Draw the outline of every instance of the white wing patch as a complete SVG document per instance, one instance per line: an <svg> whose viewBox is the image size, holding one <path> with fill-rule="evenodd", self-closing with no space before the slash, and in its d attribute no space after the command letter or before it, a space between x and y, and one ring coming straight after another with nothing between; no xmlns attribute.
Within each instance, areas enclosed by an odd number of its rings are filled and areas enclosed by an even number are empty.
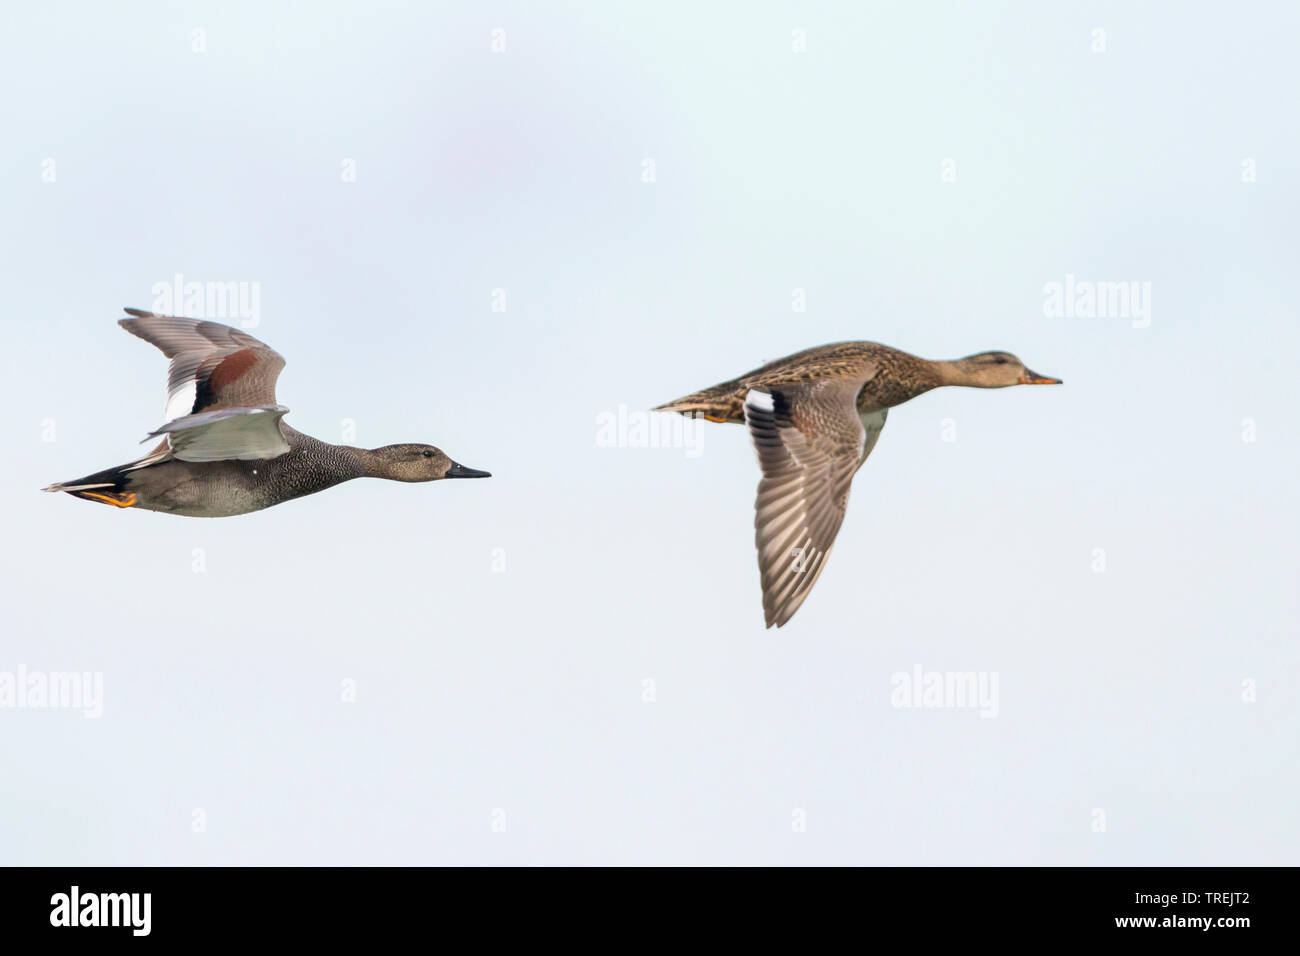
<svg viewBox="0 0 1300 956"><path fill-rule="evenodd" d="M197 383L192 374L186 381L178 384L175 390L170 393L167 399L164 411L164 421L171 422L189 414L193 409L197 394Z"/></svg>

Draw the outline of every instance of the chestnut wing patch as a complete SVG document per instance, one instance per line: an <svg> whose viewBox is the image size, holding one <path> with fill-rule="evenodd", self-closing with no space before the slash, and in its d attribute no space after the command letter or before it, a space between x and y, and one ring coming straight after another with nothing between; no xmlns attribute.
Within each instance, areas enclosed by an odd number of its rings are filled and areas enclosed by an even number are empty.
<svg viewBox="0 0 1300 956"><path fill-rule="evenodd" d="M257 368L260 360L252 348L245 348L224 356L217 355L202 362L196 371L194 404L189 412L195 413L216 407L224 407L220 397L237 382Z"/></svg>

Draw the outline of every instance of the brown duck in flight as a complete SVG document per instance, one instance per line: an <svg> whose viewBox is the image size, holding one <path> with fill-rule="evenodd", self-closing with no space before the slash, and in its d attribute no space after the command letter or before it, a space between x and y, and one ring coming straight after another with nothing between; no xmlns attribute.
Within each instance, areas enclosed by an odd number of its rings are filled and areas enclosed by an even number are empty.
<svg viewBox="0 0 1300 956"><path fill-rule="evenodd" d="M460 466L436 447L422 444L394 444L371 450L330 444L294 430L281 420L289 409L277 403L274 384L286 360L248 333L218 323L125 309L131 318L120 320L120 326L158 347L170 360L166 423L150 435L163 441L142 459L45 489L111 505L203 517L230 516L260 510L361 476L408 482L490 477L489 473Z"/></svg>
<svg viewBox="0 0 1300 956"><path fill-rule="evenodd" d="M747 424L758 453L762 476L757 491L755 529L766 625L782 626L794 615L819 577L845 514L851 480L877 442L889 409L936 387L951 385L990 388L1029 384L1061 384L1061 380L1030 372L1017 357L1005 352L987 352L952 361L928 360L873 342L850 342L815 347L769 363L742 376L656 408L715 421Z"/></svg>

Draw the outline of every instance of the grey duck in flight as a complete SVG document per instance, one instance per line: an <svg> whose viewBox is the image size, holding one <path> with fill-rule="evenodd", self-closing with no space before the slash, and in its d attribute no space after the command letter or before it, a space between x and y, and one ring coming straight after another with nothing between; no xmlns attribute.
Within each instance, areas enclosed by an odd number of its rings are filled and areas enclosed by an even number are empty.
<svg viewBox="0 0 1300 956"><path fill-rule="evenodd" d="M491 474L459 465L436 447L422 444L394 444L371 450L330 444L298 432L281 421L289 409L276 403L275 382L286 362L279 354L246 332L217 323L126 309L131 318L120 320L121 327L158 347L170 361L166 423L149 436L162 436L161 443L142 459L44 489L106 504L199 517L223 517L260 510L362 476L408 482L422 482L450 478L482 478Z"/></svg>

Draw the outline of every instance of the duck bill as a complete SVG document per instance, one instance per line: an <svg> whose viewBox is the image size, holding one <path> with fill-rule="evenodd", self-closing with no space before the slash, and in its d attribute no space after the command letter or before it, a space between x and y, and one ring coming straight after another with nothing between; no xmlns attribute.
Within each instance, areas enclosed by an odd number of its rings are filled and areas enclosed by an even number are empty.
<svg viewBox="0 0 1300 956"><path fill-rule="evenodd" d="M445 477L450 478L482 478L491 477L490 472L469 468L458 463L453 462Z"/></svg>
<svg viewBox="0 0 1300 956"><path fill-rule="evenodd" d="M1026 369L1024 373L1019 379L1019 384L1034 385L1063 384L1061 379L1041 375L1035 372Z"/></svg>

